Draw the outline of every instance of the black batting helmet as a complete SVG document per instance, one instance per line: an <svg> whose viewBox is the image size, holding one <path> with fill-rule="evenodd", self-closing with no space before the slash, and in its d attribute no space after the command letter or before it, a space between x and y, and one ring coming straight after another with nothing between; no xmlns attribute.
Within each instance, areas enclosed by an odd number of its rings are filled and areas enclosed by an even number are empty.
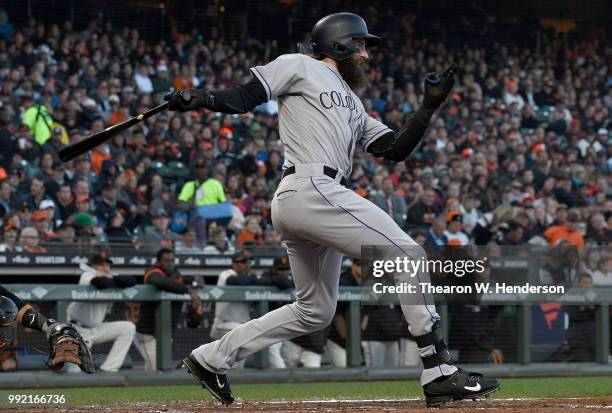
<svg viewBox="0 0 612 413"><path fill-rule="evenodd" d="M314 54L321 54L332 58L336 60L344 60L349 58L359 50L352 40L356 38L365 40L366 46L373 46L379 43L381 39L377 36L368 33L366 24L362 17L352 13L344 12L332 14L322 18L315 24L312 30L312 46Z"/></svg>
<svg viewBox="0 0 612 413"><path fill-rule="evenodd" d="M0 296L0 349L3 348L11 343L16 333L16 326L15 322L18 314L18 309L15 303L9 297Z"/></svg>

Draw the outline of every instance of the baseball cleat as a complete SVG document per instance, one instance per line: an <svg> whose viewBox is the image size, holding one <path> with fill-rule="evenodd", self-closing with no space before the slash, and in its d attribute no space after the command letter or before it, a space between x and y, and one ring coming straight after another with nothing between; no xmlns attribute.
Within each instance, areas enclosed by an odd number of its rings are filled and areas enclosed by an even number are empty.
<svg viewBox="0 0 612 413"><path fill-rule="evenodd" d="M451 375L441 377L423 387L426 401L428 407L434 407L448 402L466 399L475 399L483 397L487 397L499 389L501 385L500 380L487 378L479 373L469 372L459 368L456 372Z"/></svg>
<svg viewBox="0 0 612 413"><path fill-rule="evenodd" d="M206 370L191 354L183 360L183 364L192 376L218 400L222 403L228 405L234 401L234 397L231 391L229 383L225 374L217 374Z"/></svg>

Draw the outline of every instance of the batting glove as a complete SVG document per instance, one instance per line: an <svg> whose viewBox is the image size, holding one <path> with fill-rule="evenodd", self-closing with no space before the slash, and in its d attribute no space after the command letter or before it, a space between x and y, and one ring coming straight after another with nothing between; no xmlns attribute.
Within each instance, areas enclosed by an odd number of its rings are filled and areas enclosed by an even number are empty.
<svg viewBox="0 0 612 413"><path fill-rule="evenodd" d="M435 110L443 103L454 85L454 75L457 69L457 65L454 63L450 63L440 74L430 73L426 76L424 93L423 106L428 109Z"/></svg>
<svg viewBox="0 0 612 413"><path fill-rule="evenodd" d="M211 107L214 105L214 96L209 91L201 89L187 89L180 91L176 91L170 94L164 95L164 100L168 101L169 105L168 109L171 111L177 111L182 112L198 110Z"/></svg>

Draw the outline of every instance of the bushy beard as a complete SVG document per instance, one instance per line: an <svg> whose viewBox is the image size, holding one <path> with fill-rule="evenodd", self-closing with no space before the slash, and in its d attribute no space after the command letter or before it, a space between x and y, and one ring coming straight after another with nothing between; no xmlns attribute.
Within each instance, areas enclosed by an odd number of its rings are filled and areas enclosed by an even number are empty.
<svg viewBox="0 0 612 413"><path fill-rule="evenodd" d="M363 88L367 85L368 80L366 75L362 68L362 65L358 64L356 59L351 58L341 61L337 61L338 70L341 76L344 80L349 86L352 90Z"/></svg>

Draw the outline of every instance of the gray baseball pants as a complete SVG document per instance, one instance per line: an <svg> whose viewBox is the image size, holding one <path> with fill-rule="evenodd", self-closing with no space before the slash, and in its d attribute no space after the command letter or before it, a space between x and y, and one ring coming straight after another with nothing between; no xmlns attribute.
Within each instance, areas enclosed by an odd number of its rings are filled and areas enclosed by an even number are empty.
<svg viewBox="0 0 612 413"><path fill-rule="evenodd" d="M315 164L296 165L296 173L283 178L272 200L272 220L275 228L281 235L286 247L296 288L296 301L250 321L232 330L220 339L196 348L192 354L203 366L216 373L224 373L235 362L272 344L323 329L331 323L336 309L342 256L361 257L361 245L415 246L415 242L396 224L390 216L371 202L339 184L340 176L333 179L323 174L323 165ZM434 305L402 305L403 313L407 320L411 334L418 336L431 332L433 323L439 319ZM455 366L443 365L423 372L421 383L425 384L440 376L449 374L456 370ZM435 351L430 347L419 350L422 357ZM417 276L406 281L419 283Z"/></svg>

